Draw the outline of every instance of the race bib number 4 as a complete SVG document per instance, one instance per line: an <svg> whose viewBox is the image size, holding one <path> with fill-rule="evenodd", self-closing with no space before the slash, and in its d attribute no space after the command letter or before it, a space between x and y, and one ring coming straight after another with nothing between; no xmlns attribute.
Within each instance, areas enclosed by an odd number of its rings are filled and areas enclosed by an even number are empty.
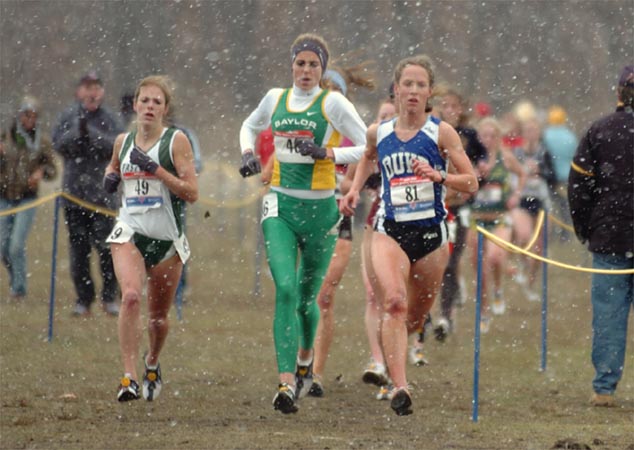
<svg viewBox="0 0 634 450"><path fill-rule="evenodd" d="M300 139L315 140L312 132L305 130L300 130L296 131L278 131L274 132L275 155L277 160L282 163L309 164L314 164L314 159L309 156L304 156L300 154L296 147L296 139Z"/></svg>
<svg viewBox="0 0 634 450"><path fill-rule="evenodd" d="M416 176L409 176L407 177L390 179L390 193L392 205L394 209L394 217L397 222L426 219L435 216L434 203L434 195L433 182L429 179Z"/></svg>
<svg viewBox="0 0 634 450"><path fill-rule="evenodd" d="M269 218L278 216L278 198L276 192L271 192L263 196L261 222Z"/></svg>

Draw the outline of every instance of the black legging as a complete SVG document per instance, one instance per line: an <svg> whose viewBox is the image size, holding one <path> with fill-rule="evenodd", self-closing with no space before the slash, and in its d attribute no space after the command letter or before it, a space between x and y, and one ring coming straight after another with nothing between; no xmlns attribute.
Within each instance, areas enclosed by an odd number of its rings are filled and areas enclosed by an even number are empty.
<svg viewBox="0 0 634 450"><path fill-rule="evenodd" d="M460 260L466 246L467 227L462 226L460 218L458 215L458 208L450 207L450 211L455 216L456 230L455 243L443 276L441 291L441 315L450 320L454 303L459 293L460 289L458 275L458 271Z"/></svg>
<svg viewBox="0 0 634 450"><path fill-rule="evenodd" d="M71 275L77 295L77 303L89 307L95 299L95 286L91 274L90 254L93 246L98 252L103 284L101 299L104 302L114 302L117 291L117 283L109 246L105 241L112 229L114 224L113 218L74 205L65 209L66 220L69 232L70 252L70 263Z"/></svg>

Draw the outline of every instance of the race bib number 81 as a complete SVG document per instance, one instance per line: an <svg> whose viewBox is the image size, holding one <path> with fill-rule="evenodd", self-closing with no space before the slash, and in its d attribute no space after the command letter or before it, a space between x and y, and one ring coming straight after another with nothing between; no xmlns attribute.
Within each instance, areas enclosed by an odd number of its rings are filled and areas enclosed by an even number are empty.
<svg viewBox="0 0 634 450"><path fill-rule="evenodd" d="M399 222L404 221L419 220L434 217L435 213L434 208L434 194L433 183L430 179L417 176L407 176L409 177L397 178L390 180L390 192L392 205L394 209L394 214L395 220Z"/></svg>

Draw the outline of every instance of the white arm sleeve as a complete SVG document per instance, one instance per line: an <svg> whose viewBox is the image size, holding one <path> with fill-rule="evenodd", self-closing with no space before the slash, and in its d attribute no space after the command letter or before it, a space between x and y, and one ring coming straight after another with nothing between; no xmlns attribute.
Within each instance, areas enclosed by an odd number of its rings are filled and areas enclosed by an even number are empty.
<svg viewBox="0 0 634 450"><path fill-rule="evenodd" d="M352 147L339 147L333 148L336 164L344 164L355 163L359 161L365 149L366 141L366 126L353 105L346 97L337 92L332 92L325 98L324 110L333 127L342 135L351 140L355 145Z"/></svg>
<svg viewBox="0 0 634 450"><path fill-rule="evenodd" d="M256 109L251 113L243 123L241 127L239 136L241 152L248 150L254 150L255 143L258 135L270 125L271 118L280 96L284 90L280 88L275 88L268 91L264 98L260 102Z"/></svg>

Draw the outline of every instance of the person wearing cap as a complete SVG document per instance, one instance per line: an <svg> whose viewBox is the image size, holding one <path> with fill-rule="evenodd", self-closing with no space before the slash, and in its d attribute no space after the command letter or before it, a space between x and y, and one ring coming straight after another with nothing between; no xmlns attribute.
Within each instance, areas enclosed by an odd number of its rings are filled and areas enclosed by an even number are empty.
<svg viewBox="0 0 634 450"><path fill-rule="evenodd" d="M102 286L101 299L103 308L106 313L113 316L118 315L119 306L116 302L117 285L109 247L105 241L114 223L113 217L96 212L95 208L114 210L118 207L116 197L103 189L101 181L105 168L109 161L116 136L123 130L115 114L103 105L105 91L102 79L95 71L90 71L81 77L76 88L76 101L61 114L53 130L53 147L63 159L64 171L62 187L65 192L77 198L82 204L64 198L64 208L69 234L70 258L70 269L77 296L73 312L75 316L89 316L96 295L94 282L90 270L90 256L92 248L97 250L103 282Z"/></svg>
<svg viewBox="0 0 634 450"><path fill-rule="evenodd" d="M323 38L315 34L302 34L296 38L291 47L292 88L276 88L269 90L257 107L243 123L240 132L240 143L242 158L240 173L245 177L255 175L261 171L260 163L253 151L258 134L271 125L275 144L274 163L269 192L263 199L261 223L265 239L267 257L275 285L276 293L273 329L279 377L279 386L273 400L273 408L286 414L297 412L297 399L308 392L312 384L313 345L319 318L319 310L316 300L330 261L337 237L337 226L340 216L335 199L335 164L345 164L357 162L364 149L366 127L353 105L342 93L325 90L322 77L328 66L329 53L327 45ZM355 147L339 147L342 135L349 138Z"/></svg>
<svg viewBox="0 0 634 450"><path fill-rule="evenodd" d="M571 223L569 215L569 208L567 200L567 185L571 162L574 156L579 141L576 135L567 125L567 114L564 108L559 105L552 105L549 109L547 118L548 124L544 129L542 137L544 147L551 156L555 178L554 182L550 186L555 214L567 223ZM557 232L561 241L566 242L570 241L570 234L564 227L558 227Z"/></svg>
<svg viewBox="0 0 634 450"><path fill-rule="evenodd" d="M614 395L624 369L628 322L634 303L634 187L634 84L634 64L623 68L617 87L617 107L615 112L599 119L593 123L582 137L571 165L568 184L568 197L575 234L582 243L587 243L593 258L593 268L601 271L618 270L630 270L629 274L592 273L591 282L592 326L592 345L591 358L595 371L592 387L591 403L595 406L615 406Z"/></svg>
<svg viewBox="0 0 634 450"><path fill-rule="evenodd" d="M27 293L27 272L26 243L36 212L35 207L28 207L37 197L40 180L53 180L57 173L50 139L42 130L38 122L40 109L38 99L27 95L21 102L17 114L6 129L0 134L0 258L8 270L9 276L10 298L18 300L23 299ZM12 212L16 208L20 209Z"/></svg>

